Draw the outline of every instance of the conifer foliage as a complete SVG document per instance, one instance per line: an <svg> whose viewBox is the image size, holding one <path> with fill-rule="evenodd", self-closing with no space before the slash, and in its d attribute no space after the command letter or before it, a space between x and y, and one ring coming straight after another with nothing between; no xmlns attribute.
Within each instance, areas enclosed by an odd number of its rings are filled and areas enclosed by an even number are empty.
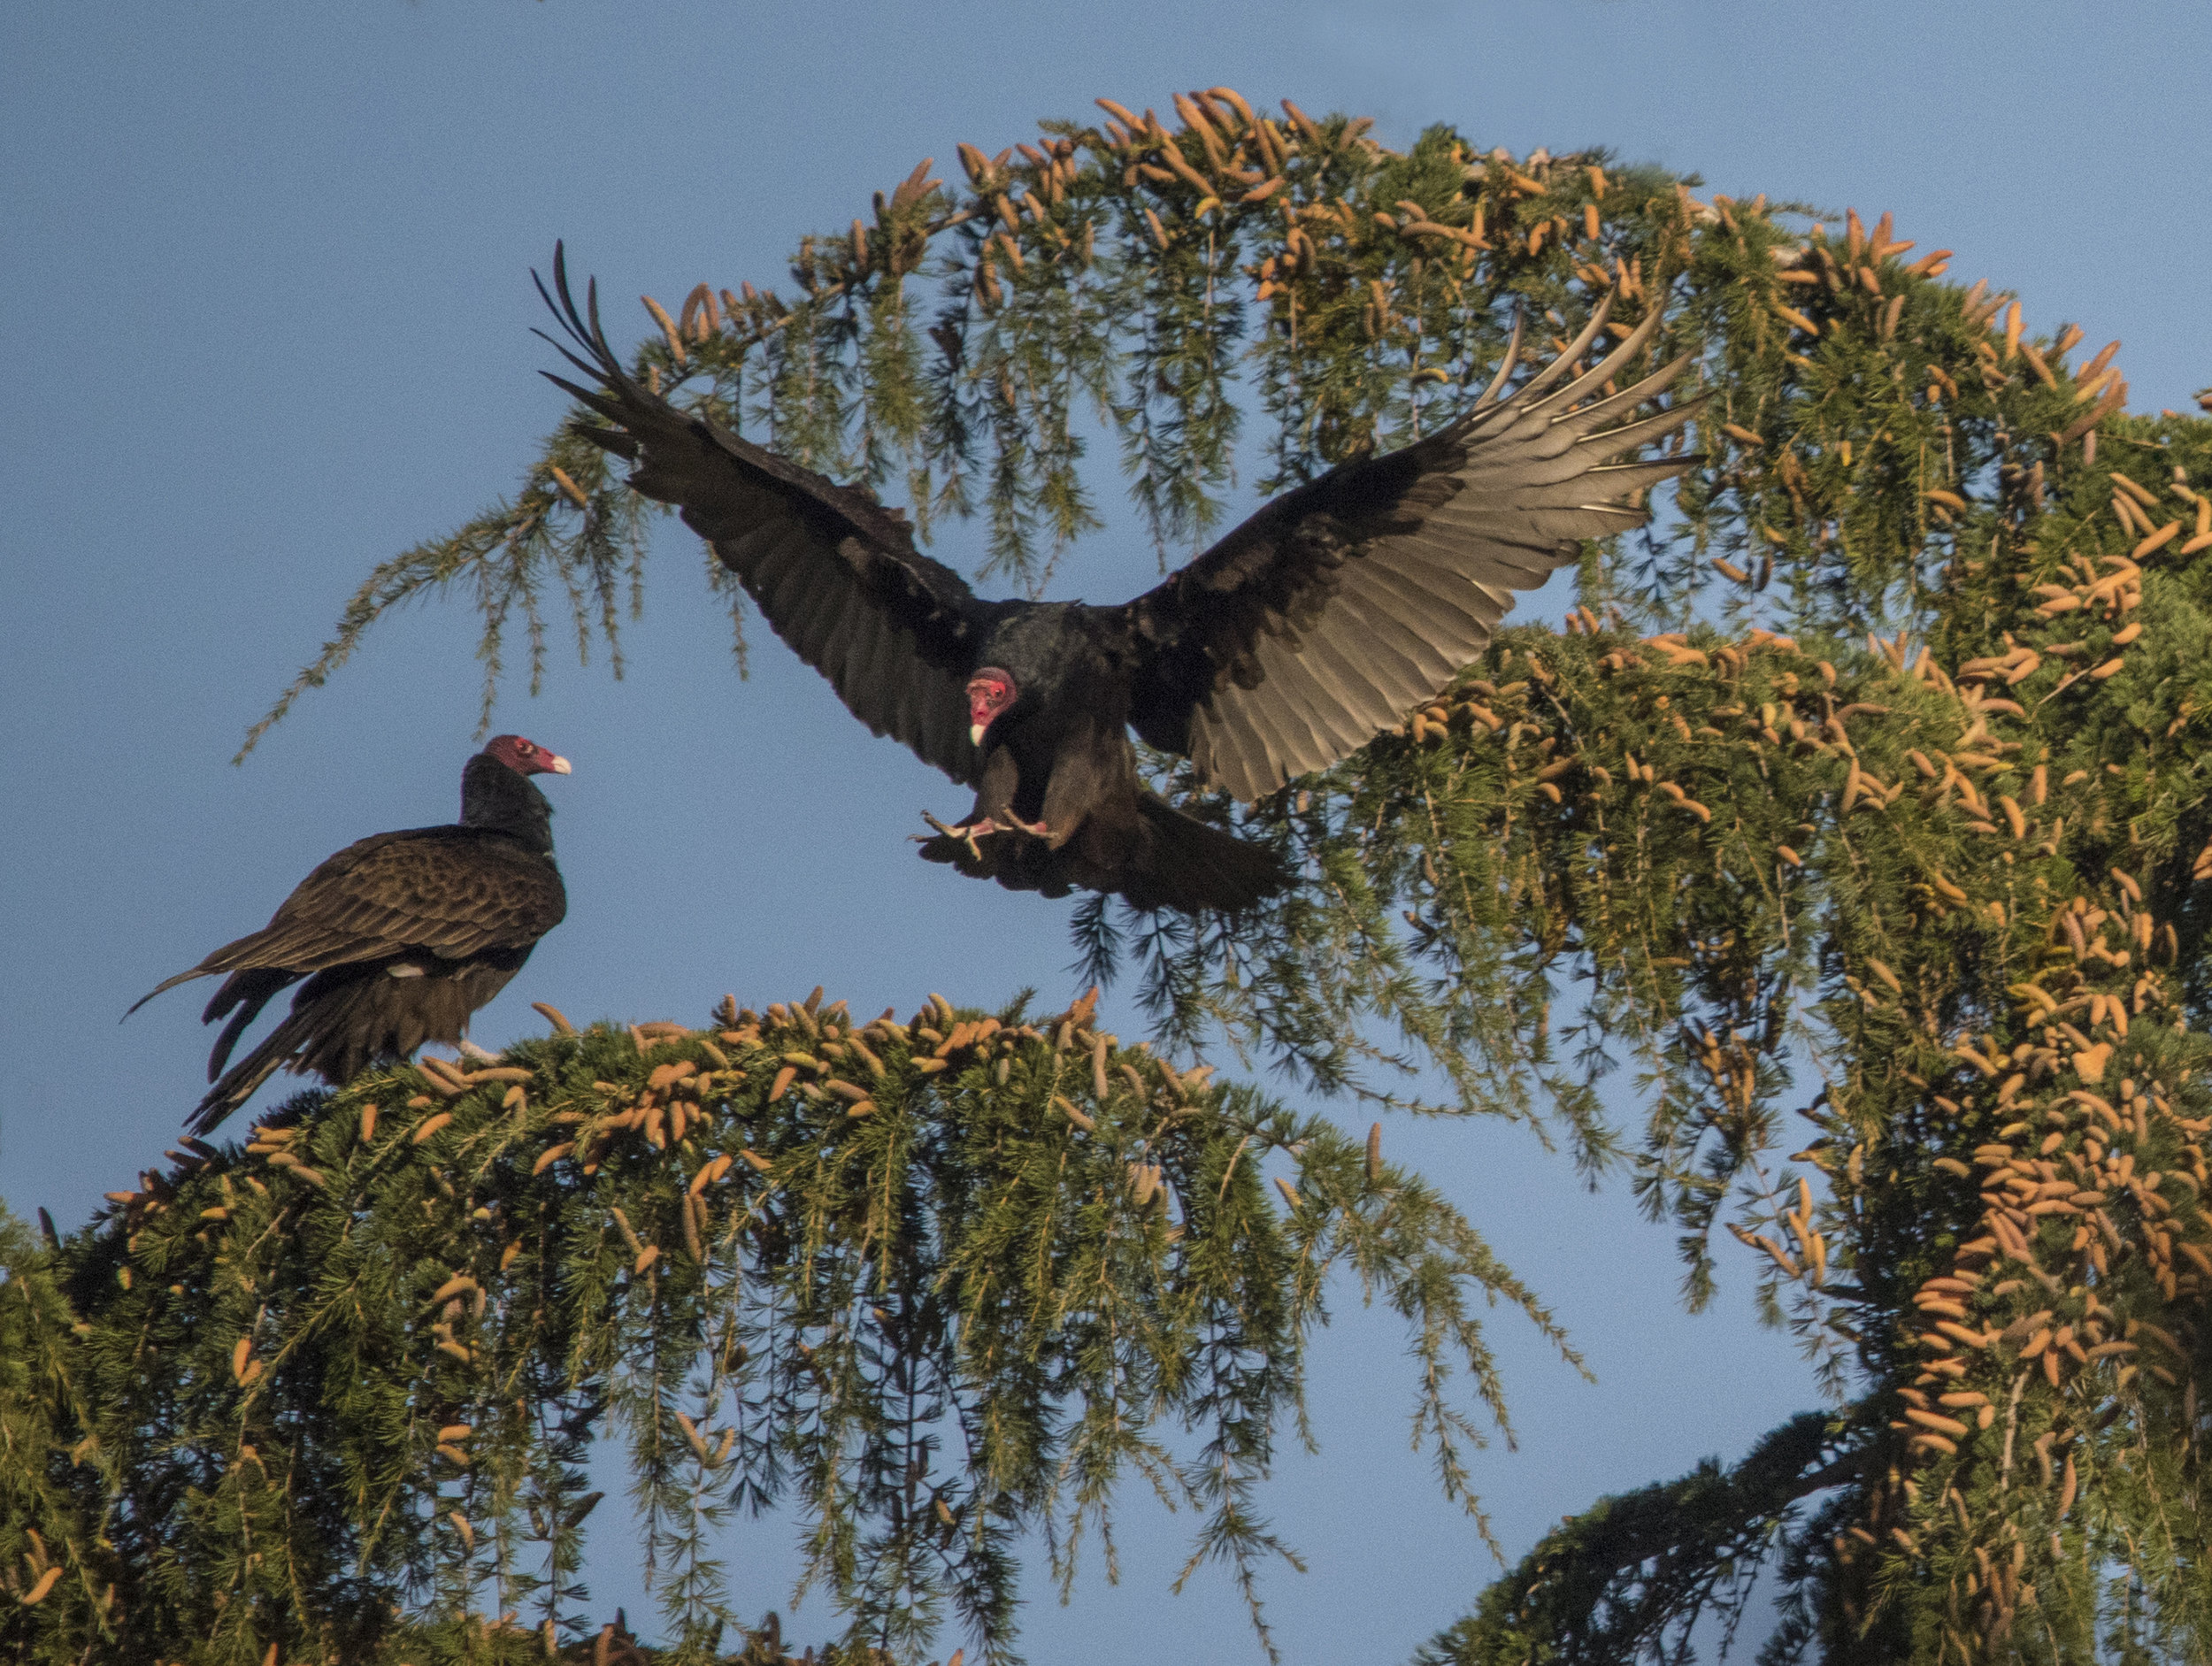
<svg viewBox="0 0 2212 1666"><path fill-rule="evenodd" d="M1240 922L1080 916L1087 951L1137 968L1164 1048L1217 1037L1317 1086L1395 1102L1422 1063L1451 1085L1444 1109L1551 1118L1586 1163L1627 1158L1642 1207L1680 1227L1687 1301L1709 1300L1725 1251L1820 1365L1830 1396L1737 1462L1603 1501L1563 1524L1426 1651L1439 1663L1670 1659L1701 1617L1732 1625L1763 1571L1783 1604L1768 1661L2201 1660L2212 1653L2203 1447L2212 1270L2205 947L2212 861L2212 434L2200 417L2130 417L2115 344L2076 363L2078 326L2030 333L2022 305L1853 213L1840 225L1604 157L1488 155L1442 127L1395 154L1351 119L1264 117L1224 88L1177 99L1175 126L1115 106L992 157L964 147L964 191L915 173L848 232L803 243L786 290L695 288L637 352L638 372L816 468L902 496L925 533L972 515L987 532L987 572L1035 588L1095 519L1073 414L1100 409L1162 558L1213 525L1246 418L1270 490L1447 418L1486 379L1517 309L1565 342L1606 292L1617 334L1663 307L1655 357L1694 349L1710 404L1671 513L1628 547L1592 550L1565 629L1509 629L1455 689L1356 757L1233 817L1306 879ZM1333 1132L1232 1090L1179 1097L1153 1056L1109 1050L1102 1071L1017 1014L905 1097L836 1062L789 1010L747 1039L565 1036L518 1050L513 1107L488 1083L357 1084L280 1136L151 1187L58 1254L12 1244L0 1347L8 1441L48 1461L0 1468L0 1624L58 1662L139 1608L102 1594L126 1583L229 1638L272 1614L326 1653L399 1593L427 1626L492 1608L480 1582L558 1606L581 1431L611 1409L629 1432L680 1624L711 1626L710 1472L805 1501L818 1572L866 1639L911 1650L941 1616L1004 1638L1009 1532L1101 1507L1160 1418L1193 1420L1208 1458L1171 1470L1246 1564L1269 1545L1248 1501L1331 1256L1351 1262L1494 1393L1457 1302L1485 1283L1523 1297L1443 1205ZM611 648L648 523L595 448L562 428L510 503L373 574L301 688L319 682L396 602L461 580L484 607L487 656L556 589ZM708 1297L732 1222L775 1322ZM919 1037L829 1020L904 1083ZM1624 1066L1641 1072L1641 1132L1605 1121L1598 1084ZM661 1151L640 1118L683 1099L717 1109ZM278 1416L326 1392L364 1395L354 1427ZM1275 1211L1256 1163L1298 1147ZM738 1396L685 1431L696 1382ZM1117 1445L1111 1407L1160 1406ZM1441 1438L1469 1427L1440 1401L1421 1413ZM370 1101L409 1132L362 1135ZM829 1076L879 1109L854 1121Z"/></svg>
<svg viewBox="0 0 2212 1666"><path fill-rule="evenodd" d="M1494 1386L1475 1314L1500 1296L1549 1324L1450 1205L1359 1141L1097 1032L1087 1002L1049 1018L959 1012L935 996L909 1020L857 1024L820 993L759 1015L726 1004L714 1028L557 1029L488 1064L370 1071L335 1094L306 1093L245 1141L148 1171L99 1225L42 1255L10 1225L0 1331L0 1643L27 1660L542 1660L589 1638L580 1528L599 1501L583 1467L595 1438L625 1447L671 1660L721 1659L749 1639L715 1538L733 1513L788 1504L803 1521L808 1579L844 1618L843 1656L914 1658L947 1624L995 1656L1012 1641L1017 1543L1041 1531L1069 1580L1087 1537L1110 1541L1115 1488L1133 1470L1198 1517L1193 1561L1225 1560L1248 1585L1280 1546L1252 1495L1301 1394L1305 1347L1339 1269L1403 1315L1422 1370L1415 1413L1453 1474Z"/></svg>

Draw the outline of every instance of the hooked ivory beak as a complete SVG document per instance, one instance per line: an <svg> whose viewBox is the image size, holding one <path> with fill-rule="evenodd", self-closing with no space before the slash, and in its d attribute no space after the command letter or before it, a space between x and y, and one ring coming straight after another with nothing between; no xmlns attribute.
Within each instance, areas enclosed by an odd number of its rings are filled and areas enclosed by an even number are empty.
<svg viewBox="0 0 2212 1666"><path fill-rule="evenodd" d="M972 723L970 731L972 744L980 747L987 726L979 723Z"/></svg>
<svg viewBox="0 0 2212 1666"><path fill-rule="evenodd" d="M556 755L549 755L546 767L549 772L565 775L572 772L571 764L565 757Z"/></svg>

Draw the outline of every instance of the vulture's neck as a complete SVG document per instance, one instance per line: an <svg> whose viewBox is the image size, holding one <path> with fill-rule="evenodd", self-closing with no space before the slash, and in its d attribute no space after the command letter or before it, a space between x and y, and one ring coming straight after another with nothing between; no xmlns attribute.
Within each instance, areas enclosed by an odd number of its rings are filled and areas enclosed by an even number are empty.
<svg viewBox="0 0 2212 1666"><path fill-rule="evenodd" d="M488 754L480 753L469 760L463 772L461 825L499 831L520 839L533 849L549 855L553 848L550 828L552 805L528 779Z"/></svg>

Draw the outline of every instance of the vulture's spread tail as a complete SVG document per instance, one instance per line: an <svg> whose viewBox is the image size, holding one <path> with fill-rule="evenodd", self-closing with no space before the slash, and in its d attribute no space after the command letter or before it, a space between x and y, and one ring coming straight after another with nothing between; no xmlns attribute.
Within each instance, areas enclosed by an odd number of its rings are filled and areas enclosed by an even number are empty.
<svg viewBox="0 0 2212 1666"><path fill-rule="evenodd" d="M1060 897L1079 887L1118 894L1138 910L1240 910L1287 887L1290 877L1270 850L1197 821L1148 792L1134 798L1135 818L1117 823L1094 814L1070 842L1057 848L1026 833L1003 832L980 837L972 851L965 841L941 834L921 842L924 858L949 864L970 877L992 879L1006 888Z"/></svg>
<svg viewBox="0 0 2212 1666"><path fill-rule="evenodd" d="M1290 879L1273 852L1194 819L1148 792L1137 800L1145 834L1136 841L1117 889L1136 908L1240 911L1286 887Z"/></svg>

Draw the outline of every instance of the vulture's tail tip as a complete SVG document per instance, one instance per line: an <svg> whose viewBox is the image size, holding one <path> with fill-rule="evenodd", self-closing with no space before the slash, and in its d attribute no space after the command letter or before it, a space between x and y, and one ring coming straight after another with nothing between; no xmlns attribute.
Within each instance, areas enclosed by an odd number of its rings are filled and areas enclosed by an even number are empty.
<svg viewBox="0 0 2212 1666"><path fill-rule="evenodd" d="M203 1139L244 1105L271 1076L289 1061L288 1039L281 1029L246 1058L230 1068L216 1081L187 1119L186 1132Z"/></svg>
<svg viewBox="0 0 2212 1666"><path fill-rule="evenodd" d="M227 1092L219 1086L203 1098L185 1123L185 1132L193 1138L206 1139L221 1124L238 1109L250 1094L241 1094Z"/></svg>
<svg viewBox="0 0 2212 1666"><path fill-rule="evenodd" d="M1117 889L1135 907L1143 910L1168 907L1187 911L1213 910L1239 913L1289 887L1293 878L1273 850L1201 822L1160 800L1148 797L1139 802L1150 834Z"/></svg>

